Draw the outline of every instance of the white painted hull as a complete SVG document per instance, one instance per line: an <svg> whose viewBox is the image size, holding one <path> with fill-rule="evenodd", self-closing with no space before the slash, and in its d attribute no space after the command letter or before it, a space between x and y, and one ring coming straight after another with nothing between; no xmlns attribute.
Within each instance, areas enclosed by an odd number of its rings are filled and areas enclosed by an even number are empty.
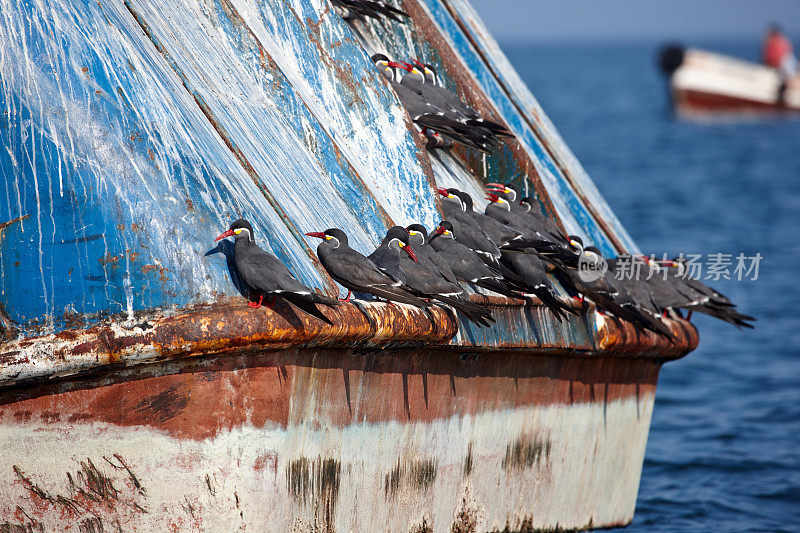
<svg viewBox="0 0 800 533"><path fill-rule="evenodd" d="M500 357L484 364L462 363L451 353L449 363L467 369L454 374L392 372L385 368L362 372L337 368L283 364L174 373L152 370L150 376L69 386L52 395L25 394L26 399L5 404L0 415L0 486L0 514L16 525L42 526L45 531L75 531L101 523L105 531L450 531L454 525L473 531L586 528L627 524L632 520L653 405L658 363L651 361L526 357L534 369L515 376L485 370L506 364ZM147 397L130 397L133 390Z"/></svg>

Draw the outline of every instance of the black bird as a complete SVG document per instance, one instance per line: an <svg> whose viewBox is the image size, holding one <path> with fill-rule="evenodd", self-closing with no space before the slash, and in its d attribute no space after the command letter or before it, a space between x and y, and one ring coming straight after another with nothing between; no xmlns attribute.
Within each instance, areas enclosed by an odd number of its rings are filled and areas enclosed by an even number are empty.
<svg viewBox="0 0 800 533"><path fill-rule="evenodd" d="M528 299L524 294L512 288L500 272L488 266L474 251L455 240L452 223L445 221L441 221L436 231L430 238L430 245L448 264L459 281L470 283L509 297L527 301Z"/></svg>
<svg viewBox="0 0 800 533"><path fill-rule="evenodd" d="M408 73L401 78L400 83L416 93L425 101L444 111L446 117L460 123L469 128L474 135L481 137L487 146L497 143L499 139L492 130L469 118L452 105L454 101L460 102L455 95L444 89L432 85L426 84L423 72L417 68L407 63L396 63L402 66Z"/></svg>
<svg viewBox="0 0 800 533"><path fill-rule="evenodd" d="M368 258L349 247L347 235L341 230L333 227L322 232L310 232L305 235L322 239L317 249L317 254L323 266L333 279L349 290L344 301L350 301L352 291L370 294L388 300L414 305L420 307L429 307L428 303L418 298L402 288L402 282L391 277L380 269Z"/></svg>
<svg viewBox="0 0 800 533"><path fill-rule="evenodd" d="M479 325L486 326L494 320L488 310L463 298L463 289L458 285L450 282L434 267L426 262L417 261L414 253L410 250L408 230L399 226L395 226L390 229L378 248L369 257L376 265L391 276L404 282L404 288L421 297L432 298L451 306L457 310L469 320Z"/></svg>
<svg viewBox="0 0 800 533"><path fill-rule="evenodd" d="M509 244L506 248L513 249L531 249L548 261L559 262L564 262L571 266L576 266L578 258L582 250L582 241L577 237L570 236L565 237L554 221L532 209L532 204L537 202L532 198L528 198L519 204L515 200L518 192L509 184L504 186L492 183L487 185L487 191L493 191L497 193L487 192L487 198L492 202L486 209L486 214L510 226L523 231L523 237ZM502 188L490 188L497 185Z"/></svg>
<svg viewBox="0 0 800 533"><path fill-rule="evenodd" d="M600 274L596 279L584 279L576 268L566 267L558 267L555 272L557 277L565 287L569 288L592 301L600 308L617 317L649 330L669 340L675 340L670 330L660 319L659 315L650 311L648 299L644 294L637 296L628 290L627 285L622 284L607 272ZM589 246L583 249L582 260L586 261L595 265L594 271L600 273L599 267L605 260L599 250L593 246Z"/></svg>
<svg viewBox="0 0 800 533"><path fill-rule="evenodd" d="M250 223L242 218L232 223L229 230L219 235L215 241L231 236L235 237L234 256L235 266L242 279L259 297L259 301L247 303L254 308L260 307L266 294L271 300L270 307L274 304L276 298L281 298L301 310L331 325L331 321L317 308L315 304L323 304L330 307L338 305L338 301L315 293L297 280L282 262L255 244L253 228Z"/></svg>
<svg viewBox="0 0 800 533"><path fill-rule="evenodd" d="M607 260L608 268L608 274L605 278L609 285L613 286L617 291L614 297L615 302L624 308L631 310L634 314L626 318L629 322L643 324L642 320L646 321L652 328L645 326L646 329L661 329L663 322L659 319L666 314L665 309L656 304L656 298L653 284L649 283L642 279L620 275L619 258L612 258Z"/></svg>
<svg viewBox="0 0 800 533"><path fill-rule="evenodd" d="M482 213L475 211L472 197L467 193L454 189L450 189L460 198L463 208L466 217L472 218L477 226L483 231L485 235L493 241L497 246L501 248L511 242L520 242L523 235L523 232L504 224L493 218Z"/></svg>
<svg viewBox="0 0 800 533"><path fill-rule="evenodd" d="M521 211L521 207L519 204L519 193L515 186L510 182L505 184L494 182L489 182L485 187L488 192L491 192L508 201L513 211Z"/></svg>
<svg viewBox="0 0 800 533"><path fill-rule="evenodd" d="M494 268L498 267L501 253L499 248L484 232L472 217L466 214L462 201L458 195L458 189L451 188L447 189L437 188L437 192L443 197L442 206L446 220L452 224L454 236L457 241L479 254L482 260Z"/></svg>
<svg viewBox="0 0 800 533"><path fill-rule="evenodd" d="M554 221L540 212L538 206L538 200L534 197L529 197L523 198L518 201L519 193L512 183L501 184L497 183L487 183L486 188L487 192L493 193L507 201L509 205L509 209L520 219L527 222L531 226L539 233L557 241L565 241L564 234Z"/></svg>
<svg viewBox="0 0 800 533"><path fill-rule="evenodd" d="M520 200L521 216L526 219L536 226L538 223L539 231L542 233L550 236L558 242L563 242L567 240L562 229L550 218L541 213L539 209L539 201L534 197L525 197Z"/></svg>
<svg viewBox="0 0 800 533"><path fill-rule="evenodd" d="M679 307L690 312L695 311L709 315L734 325L739 328L743 327L754 328L749 322L756 321L756 318L738 312L735 305L725 296L714 289L693 278L689 277L686 267L685 258L679 258L659 267L659 271L653 278L658 277L657 285L667 284L684 299L672 307ZM649 258L642 258L651 266L656 263ZM663 274L666 270L666 280ZM665 290L661 288L659 292Z"/></svg>
<svg viewBox="0 0 800 533"><path fill-rule="evenodd" d="M406 22L401 17L409 18L409 15L403 11L381 1L371 0L331 0L335 10L340 17L346 20L362 20L366 17L368 17L380 20L385 17L401 23Z"/></svg>
<svg viewBox="0 0 800 533"><path fill-rule="evenodd" d="M491 201L486 207L485 212L486 216L490 217L521 232L524 238L533 242L551 242L552 238L542 233L522 215L521 210L512 209L512 202L502 197L492 193L487 193L487 198Z"/></svg>
<svg viewBox="0 0 800 533"><path fill-rule="evenodd" d="M423 64L417 60L413 60L424 76L424 81L425 85L432 88L440 93L442 98L448 103L454 111L464 116L470 124L483 127L489 129L494 135L502 137L515 137L504 126L484 119L480 115L476 110L465 103L455 94L440 85L438 75L435 68L428 64Z"/></svg>
<svg viewBox="0 0 800 533"><path fill-rule="evenodd" d="M502 259L503 264L513 272L519 279L523 280L527 292L534 294L550 309L560 322L565 316L565 312L578 314L572 306L566 303L559 297L547 275L548 268L542 260L535 255L509 252L503 252Z"/></svg>
<svg viewBox="0 0 800 533"><path fill-rule="evenodd" d="M408 237L408 241L420 260L425 261L429 267L433 267L437 271L449 282L457 286L459 281L447 261L431 246L426 228L420 224L412 224L407 227Z"/></svg>
<svg viewBox="0 0 800 533"><path fill-rule="evenodd" d="M404 65L390 61L388 57L383 54L374 54L371 59L387 79L411 117L413 122L421 128L423 133L427 133L428 128L457 142L484 152L488 152L488 146L485 146L485 140L482 136L474 134L470 127L445 116L445 111L424 100L418 93L399 82L400 78L398 71L407 69Z"/></svg>

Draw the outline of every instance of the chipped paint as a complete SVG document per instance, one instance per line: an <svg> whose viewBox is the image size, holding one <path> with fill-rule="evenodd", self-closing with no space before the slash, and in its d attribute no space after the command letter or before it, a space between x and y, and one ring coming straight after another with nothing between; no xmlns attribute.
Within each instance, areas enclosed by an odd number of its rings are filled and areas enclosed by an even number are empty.
<svg viewBox="0 0 800 533"><path fill-rule="evenodd" d="M441 216L434 186L456 186L473 194L480 208L484 181L516 181L567 231L587 236L605 251L636 248L466 2L459 0L403 0L411 23L359 24L364 42L320 0L180 0L167 4L144 0L71 0L41 5L21 0L0 0L3 75L0 79L0 165L6 177L6 200L1 202L0 255L0 479L0 529L103 531L134 530L417 531L497 531L622 525L632 518L660 364L696 348L697 330L684 320L666 320L676 338L673 343L575 304L578 314L559 322L538 300L531 305L476 290L469 298L490 308L496 324L478 329L439 305L427 310L373 302L324 308L333 327L278 303L274 309L245 307L227 240L211 249L213 238L240 216L252 221L259 244L276 255L303 282L332 296L338 289L321 268L304 233L338 225L357 249L368 253L388 225L420 221L432 228ZM486 157L462 148L429 152L388 83L373 69L367 49L426 59L439 67L444 82L487 117L507 124L517 135Z"/></svg>
<svg viewBox="0 0 800 533"><path fill-rule="evenodd" d="M0 393L0 483L11 488L0 495L0 515L39 522L49 531L98 517L106 528L153 530L173 523L178 531L250 528L283 531L407 531L423 523L437 533L472 522L479 531L499 530L529 518L536 528L576 528L625 523L632 517L660 363L650 360L537 356L520 366L513 352L463 360L455 353L410 350L393 355L355 351L290 349L278 352L181 361ZM97 503L80 493L97 496Z"/></svg>

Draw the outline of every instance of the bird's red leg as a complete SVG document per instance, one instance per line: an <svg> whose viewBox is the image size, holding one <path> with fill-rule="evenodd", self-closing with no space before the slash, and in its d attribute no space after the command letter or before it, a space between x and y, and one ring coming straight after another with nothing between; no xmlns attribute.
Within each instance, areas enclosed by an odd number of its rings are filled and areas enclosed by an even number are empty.
<svg viewBox="0 0 800 533"><path fill-rule="evenodd" d="M263 294L259 296L259 300L258 303L252 301L248 302L248 305L252 308L256 309L260 307L262 307L261 306L263 299Z"/></svg>
<svg viewBox="0 0 800 533"><path fill-rule="evenodd" d="M693 310L689 310L687 316L686 320L689 321L691 320Z"/></svg>
<svg viewBox="0 0 800 533"><path fill-rule="evenodd" d="M340 298L340 301L349 302L350 302L351 295L351 291L349 289L347 295L344 299Z"/></svg>

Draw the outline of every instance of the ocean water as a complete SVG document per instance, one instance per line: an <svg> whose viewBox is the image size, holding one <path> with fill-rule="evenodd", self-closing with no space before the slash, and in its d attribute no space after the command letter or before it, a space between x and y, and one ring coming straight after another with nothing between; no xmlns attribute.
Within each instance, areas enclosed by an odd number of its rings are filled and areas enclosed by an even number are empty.
<svg viewBox="0 0 800 533"><path fill-rule="evenodd" d="M666 86L655 65L659 43L630 44L504 45L504 50L640 247L647 253L762 254L757 281L721 280L710 284L738 303L741 311L758 317L756 329L745 331L704 316L692 318L700 332L700 348L682 360L666 364L662 369L634 521L625 531L759 531L800 531L800 218L800 119L695 122L674 119L668 111ZM753 60L758 57L758 42L745 43L702 43L702 47Z"/></svg>

